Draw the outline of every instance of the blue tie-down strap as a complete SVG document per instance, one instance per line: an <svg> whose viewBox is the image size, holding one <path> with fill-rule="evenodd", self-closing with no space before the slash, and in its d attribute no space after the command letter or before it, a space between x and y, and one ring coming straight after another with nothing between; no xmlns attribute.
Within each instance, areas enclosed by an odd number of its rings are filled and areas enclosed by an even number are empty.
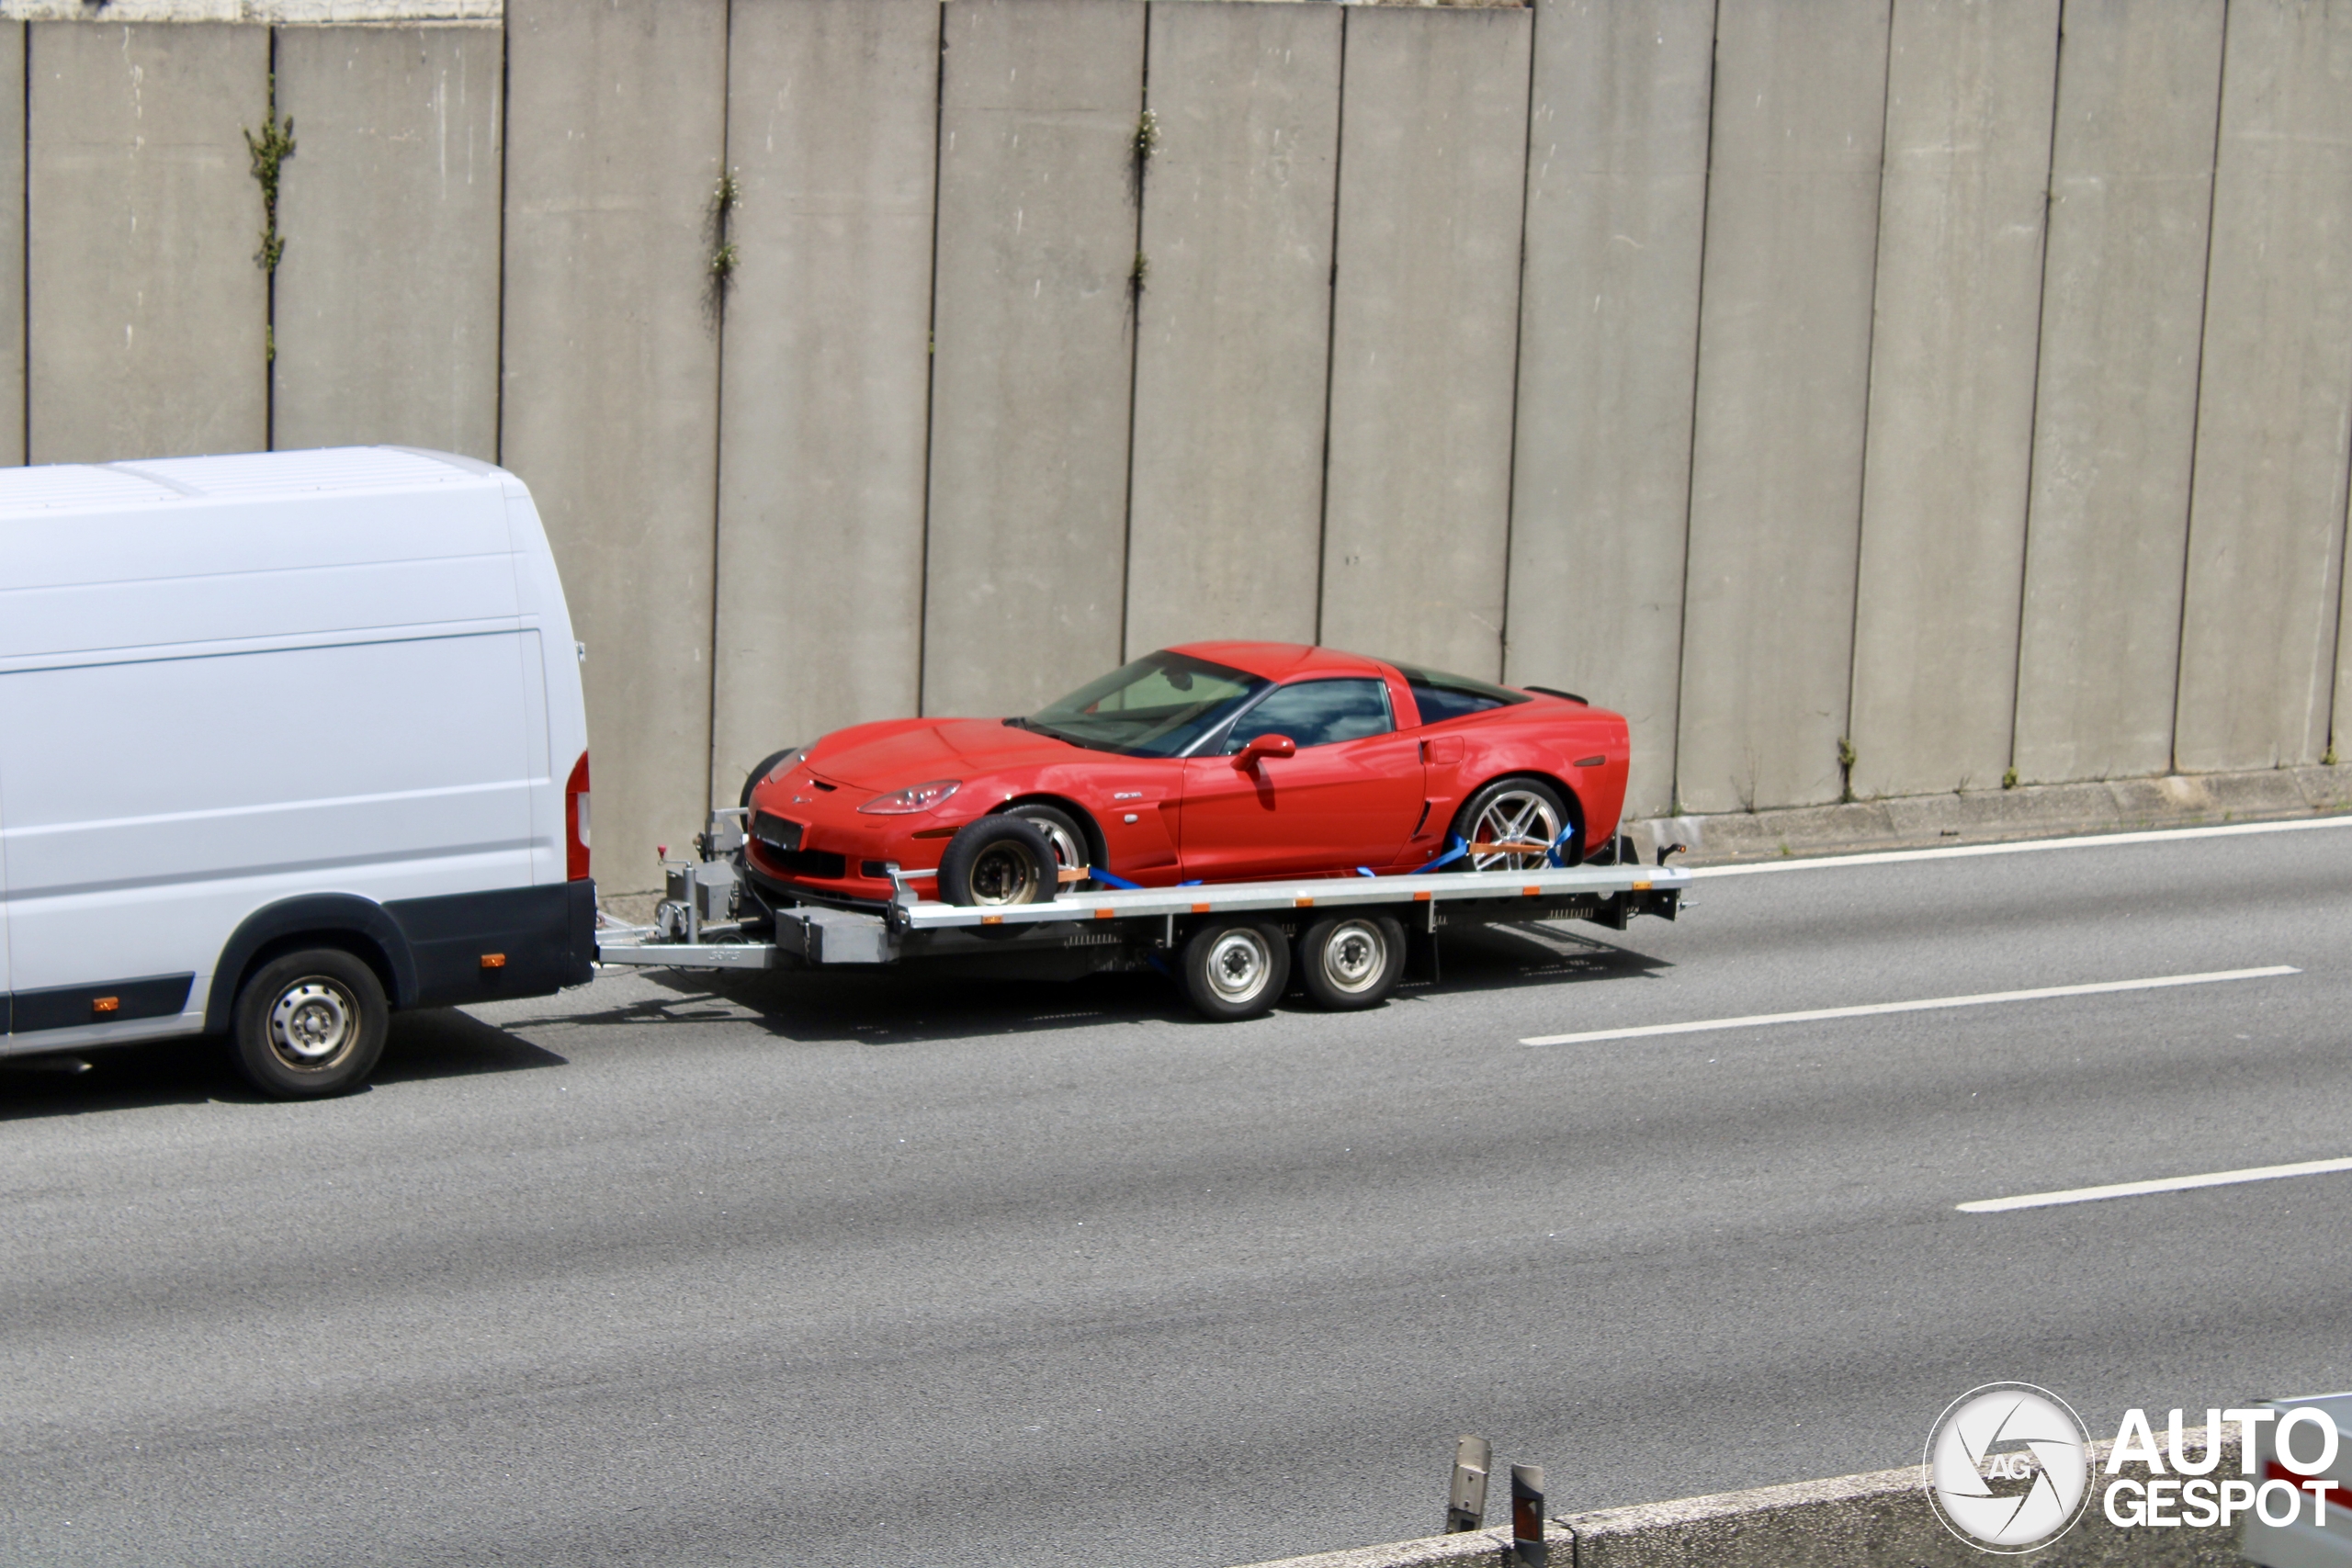
<svg viewBox="0 0 2352 1568"><path fill-rule="evenodd" d="M1418 868L1413 875L1433 871L1466 855L1467 848L1465 841L1457 835L1449 835L1447 847L1442 854Z"/></svg>
<svg viewBox="0 0 2352 1568"><path fill-rule="evenodd" d="M1089 867L1089 876L1096 882L1118 890L1141 890L1141 885L1118 876L1098 868Z"/></svg>
<svg viewBox="0 0 2352 1568"><path fill-rule="evenodd" d="M1370 878L1375 877L1376 874L1370 868L1363 866L1359 866L1354 869L1360 876Z"/></svg>
<svg viewBox="0 0 2352 1568"><path fill-rule="evenodd" d="M1569 864L1563 855L1563 846L1568 843L1577 829L1573 821L1564 827L1559 835L1551 842L1546 852L1547 863L1555 867L1565 868Z"/></svg>

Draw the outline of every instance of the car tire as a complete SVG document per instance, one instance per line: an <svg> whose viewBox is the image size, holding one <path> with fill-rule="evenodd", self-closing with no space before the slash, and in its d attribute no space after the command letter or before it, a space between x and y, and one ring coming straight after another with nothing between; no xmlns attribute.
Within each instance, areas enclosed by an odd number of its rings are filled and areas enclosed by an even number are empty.
<svg viewBox="0 0 2352 1568"><path fill-rule="evenodd" d="M944 903L967 907L1006 907L1051 901L1057 888L1057 862L1049 839L1037 824L1018 815L998 814L978 818L962 827L949 842L937 874L938 895Z"/></svg>
<svg viewBox="0 0 2352 1568"><path fill-rule="evenodd" d="M1542 780L1521 775L1495 780L1478 789L1456 815L1450 831L1465 843L1497 841L1481 836L1481 826L1498 831L1514 823L1522 824L1527 842L1540 837L1547 842L1576 820L1557 789ZM1464 854L1447 868L1459 871L1537 869L1549 863L1544 853L1504 853L1481 856ZM1574 865L1582 862L1582 831L1571 836L1562 853L1565 863Z"/></svg>
<svg viewBox="0 0 2352 1568"><path fill-rule="evenodd" d="M1377 1007L1398 984L1407 948L1402 924L1389 916L1363 914L1329 917L1310 925L1299 939L1295 968L1311 1000L1325 1010L1350 1011Z"/></svg>
<svg viewBox="0 0 2352 1568"><path fill-rule="evenodd" d="M779 761L801 749L795 747L787 747L771 753L753 767L746 776L739 800L739 807L747 810L751 807L752 792L756 786Z"/></svg>
<svg viewBox="0 0 2352 1568"><path fill-rule="evenodd" d="M1287 987L1290 969L1290 948L1278 928L1265 920L1216 921L1199 928L1188 942L1183 952L1183 974L1187 993L1196 1010L1213 1021L1233 1021L1258 1016L1271 1010Z"/></svg>
<svg viewBox="0 0 2352 1568"><path fill-rule="evenodd" d="M1009 807L1003 814L1035 823L1046 836L1060 869L1088 869L1092 863L1090 836L1076 818L1059 807L1041 803L1027 803ZM1091 878L1059 883L1062 891L1085 891L1097 886Z"/></svg>
<svg viewBox="0 0 2352 1568"><path fill-rule="evenodd" d="M264 1095L283 1100L321 1098L348 1092L364 1083L379 1062L388 1032L390 1010L380 980L368 964L341 949L312 949L288 953L266 964L245 979L233 1004L230 1043L233 1063L245 1080Z"/></svg>

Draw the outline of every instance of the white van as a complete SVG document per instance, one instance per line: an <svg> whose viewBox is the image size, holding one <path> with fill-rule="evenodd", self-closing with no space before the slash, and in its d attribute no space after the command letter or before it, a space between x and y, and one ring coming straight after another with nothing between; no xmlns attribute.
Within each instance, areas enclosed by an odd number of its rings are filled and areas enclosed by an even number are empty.
<svg viewBox="0 0 2352 1568"><path fill-rule="evenodd" d="M381 1053L390 1010L548 994L589 979L595 950L585 719L576 645L547 537L525 485L504 470L463 457L391 446L0 469L0 1055L68 1052L168 1036L227 1035L239 1068L263 1092L285 1098L334 1093L363 1082Z"/></svg>

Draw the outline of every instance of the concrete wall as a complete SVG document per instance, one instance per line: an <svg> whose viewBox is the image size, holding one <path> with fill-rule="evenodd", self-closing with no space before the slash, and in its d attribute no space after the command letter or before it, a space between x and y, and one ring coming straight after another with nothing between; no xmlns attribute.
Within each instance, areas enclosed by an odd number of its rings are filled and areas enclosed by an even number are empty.
<svg viewBox="0 0 2352 1568"><path fill-rule="evenodd" d="M1719 11L1695 426L1677 786L1682 807L1706 812L1836 799L1840 790L1838 747L1847 721L1889 28L1887 0L1826 0L1802 5L1723 0Z"/></svg>
<svg viewBox="0 0 2352 1568"><path fill-rule="evenodd" d="M2025 783L2158 774L2169 766L2179 628L2224 12L2222 0L2070 0L2065 11L2051 175L2030 504L2018 671L2014 765Z"/></svg>
<svg viewBox="0 0 2352 1568"><path fill-rule="evenodd" d="M1122 645L1133 343L1129 278L1138 246L1133 147L1143 102L1145 7L1129 0L957 0L944 10L923 705L927 712L1022 712L1119 663Z"/></svg>
<svg viewBox="0 0 2352 1568"><path fill-rule="evenodd" d="M2352 4L2345 0L2233 0L2225 45L2174 758L2186 772L2316 761L2327 746L2336 654L2341 545L2346 509L2347 422L2352 422Z"/></svg>
<svg viewBox="0 0 2352 1568"><path fill-rule="evenodd" d="M2009 766L2042 277L2042 242L2059 39L2059 0L1895 0L1891 32L1852 680L1852 785L1857 794L1917 794L1996 784Z"/></svg>
<svg viewBox="0 0 2352 1568"><path fill-rule="evenodd" d="M594 757L597 873L605 886L624 890L656 886L654 843L684 843L708 800L718 421L718 323L709 303L705 212L725 155L726 0L514 0L508 12L508 119L502 461L529 482L555 547L576 630L588 648L584 674Z"/></svg>
<svg viewBox="0 0 2352 1568"><path fill-rule="evenodd" d="M27 135L29 458L36 462L254 450L266 445L266 277L254 263L263 216L241 130L262 127L268 87L269 30L256 26L37 24L30 27Z"/></svg>
<svg viewBox="0 0 2352 1568"><path fill-rule="evenodd" d="M1655 814L1668 809L1673 789L1701 263L1705 209L1715 0L1546 0L1535 15L1509 581L1507 677L1576 690L1606 701L1627 716L1634 744L1627 810Z"/></svg>
<svg viewBox="0 0 2352 1568"><path fill-rule="evenodd" d="M939 7L935 0L808 0L732 7L727 154L741 193L728 232L741 259L725 308L712 795L732 805L747 770L769 752L850 723L914 713L920 697L922 568Z"/></svg>
<svg viewBox="0 0 2352 1568"><path fill-rule="evenodd" d="M503 34L493 27L285 28L277 39L278 109L295 121L297 150L282 168L280 229L287 238L271 309L275 344L272 442L285 448L382 441L450 450L491 460L497 457Z"/></svg>
<svg viewBox="0 0 2352 1568"><path fill-rule="evenodd" d="M1180 641L1238 636L1314 641L1317 616L1342 18L1339 7L1245 3L1154 6L1150 19L1148 97L1159 141L1145 176L1142 245L1149 274L1138 306L1125 645L1129 656Z"/></svg>
<svg viewBox="0 0 2352 1568"><path fill-rule="evenodd" d="M1341 139L1320 638L1329 643L1487 678L1499 675L1502 659L1528 78L1531 42L1529 12L1364 8L1347 12Z"/></svg>
<svg viewBox="0 0 2352 1568"><path fill-rule="evenodd" d="M2340 611L2352 425L2352 0L1542 0L1526 9L1149 0L132 0L1 4L0 56L0 79L28 84L24 141L0 136L0 460L94 458L349 440L418 442L500 457L540 495L586 641L605 886L650 888L654 842L681 842L766 750L867 716L1023 709L1149 646L1220 634L1307 637L1584 692L1634 724L1635 813L1785 807L2021 781L2056 783L2312 761L2350 734L2352 635ZM273 55L299 147L285 167L276 288L254 265L262 208L240 130L260 126ZM741 192L722 236L710 206L722 165ZM736 262L723 306L709 268L723 239ZM1159 144L1139 169L1135 134L1148 104Z"/></svg>

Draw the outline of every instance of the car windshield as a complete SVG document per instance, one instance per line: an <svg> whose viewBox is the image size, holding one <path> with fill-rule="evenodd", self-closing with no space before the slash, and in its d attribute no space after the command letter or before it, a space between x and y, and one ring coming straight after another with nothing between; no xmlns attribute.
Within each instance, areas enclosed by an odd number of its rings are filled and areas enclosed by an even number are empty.
<svg viewBox="0 0 2352 1568"><path fill-rule="evenodd" d="M1084 747L1141 756L1170 757L1179 755L1224 721L1270 683L1260 677L1167 650L1146 655L1015 723Z"/></svg>

